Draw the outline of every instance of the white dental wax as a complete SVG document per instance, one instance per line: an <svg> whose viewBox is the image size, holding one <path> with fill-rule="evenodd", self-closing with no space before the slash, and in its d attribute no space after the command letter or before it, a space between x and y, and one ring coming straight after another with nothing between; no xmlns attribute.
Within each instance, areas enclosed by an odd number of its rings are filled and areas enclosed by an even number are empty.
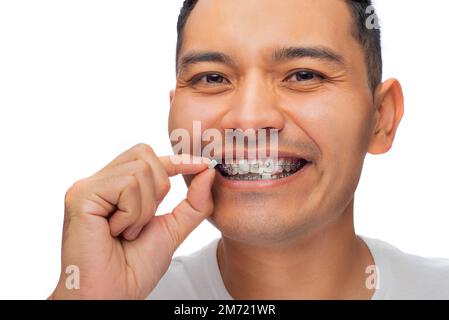
<svg viewBox="0 0 449 320"><path fill-rule="evenodd" d="M211 169L215 168L217 166L218 162L214 159L208 164L208 168Z"/></svg>

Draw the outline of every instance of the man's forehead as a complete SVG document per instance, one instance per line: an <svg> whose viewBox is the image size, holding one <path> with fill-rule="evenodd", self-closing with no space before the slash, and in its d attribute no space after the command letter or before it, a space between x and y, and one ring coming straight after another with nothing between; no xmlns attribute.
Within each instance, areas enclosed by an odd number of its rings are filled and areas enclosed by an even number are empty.
<svg viewBox="0 0 449 320"><path fill-rule="evenodd" d="M351 21L350 13L344 0L247 0L243 1L231 0L224 1L218 0L200 0L191 14L185 27L184 32L182 51L211 51L210 48L220 52L241 51L262 53L266 56L271 54L274 48L280 48L301 46L308 47L328 47L338 52L346 46L346 42L353 40L350 33Z"/></svg>

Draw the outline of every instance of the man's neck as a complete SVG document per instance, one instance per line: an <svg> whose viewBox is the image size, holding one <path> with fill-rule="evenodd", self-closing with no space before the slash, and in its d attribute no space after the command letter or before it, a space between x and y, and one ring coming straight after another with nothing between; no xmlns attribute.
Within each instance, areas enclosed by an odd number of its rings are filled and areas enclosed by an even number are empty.
<svg viewBox="0 0 449 320"><path fill-rule="evenodd" d="M342 215L333 222L304 236L297 240L268 247L250 245L232 240L223 236L218 245L217 254L219 267L225 286L234 299L370 299L375 291L365 286L367 275L365 271L369 265L374 265L373 258L363 240L356 236L353 223L353 201Z"/></svg>

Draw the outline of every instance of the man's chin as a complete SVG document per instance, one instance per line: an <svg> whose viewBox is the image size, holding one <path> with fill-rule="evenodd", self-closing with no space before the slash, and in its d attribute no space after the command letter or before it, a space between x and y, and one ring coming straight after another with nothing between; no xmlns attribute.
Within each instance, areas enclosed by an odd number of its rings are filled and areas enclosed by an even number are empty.
<svg viewBox="0 0 449 320"><path fill-rule="evenodd" d="M209 222L217 228L221 232L223 237L250 245L274 245L291 240L291 239L299 236L307 227L309 218L307 219L291 212L285 212L276 208L271 208L267 206L257 208L232 206L232 208L224 208L218 205L216 206L213 214L208 218Z"/></svg>

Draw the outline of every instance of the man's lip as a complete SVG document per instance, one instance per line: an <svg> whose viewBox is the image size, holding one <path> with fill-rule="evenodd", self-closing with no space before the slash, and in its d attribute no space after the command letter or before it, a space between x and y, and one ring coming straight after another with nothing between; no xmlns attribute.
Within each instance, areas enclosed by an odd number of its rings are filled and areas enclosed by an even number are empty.
<svg viewBox="0 0 449 320"><path fill-rule="evenodd" d="M237 161L242 159L251 160L258 160L271 159L275 158L274 155L276 151L272 152L268 149L266 150L257 150L253 152L249 150L243 150L239 152L236 150L228 151L228 153L224 152L217 155L213 157L218 163L223 163L227 160ZM312 160L311 156L304 153L289 151L281 150L277 150L277 155L276 153L277 158L290 158L303 159L310 163ZM232 154L232 157L226 158L226 157ZM261 154L264 156L259 157L259 154Z"/></svg>

